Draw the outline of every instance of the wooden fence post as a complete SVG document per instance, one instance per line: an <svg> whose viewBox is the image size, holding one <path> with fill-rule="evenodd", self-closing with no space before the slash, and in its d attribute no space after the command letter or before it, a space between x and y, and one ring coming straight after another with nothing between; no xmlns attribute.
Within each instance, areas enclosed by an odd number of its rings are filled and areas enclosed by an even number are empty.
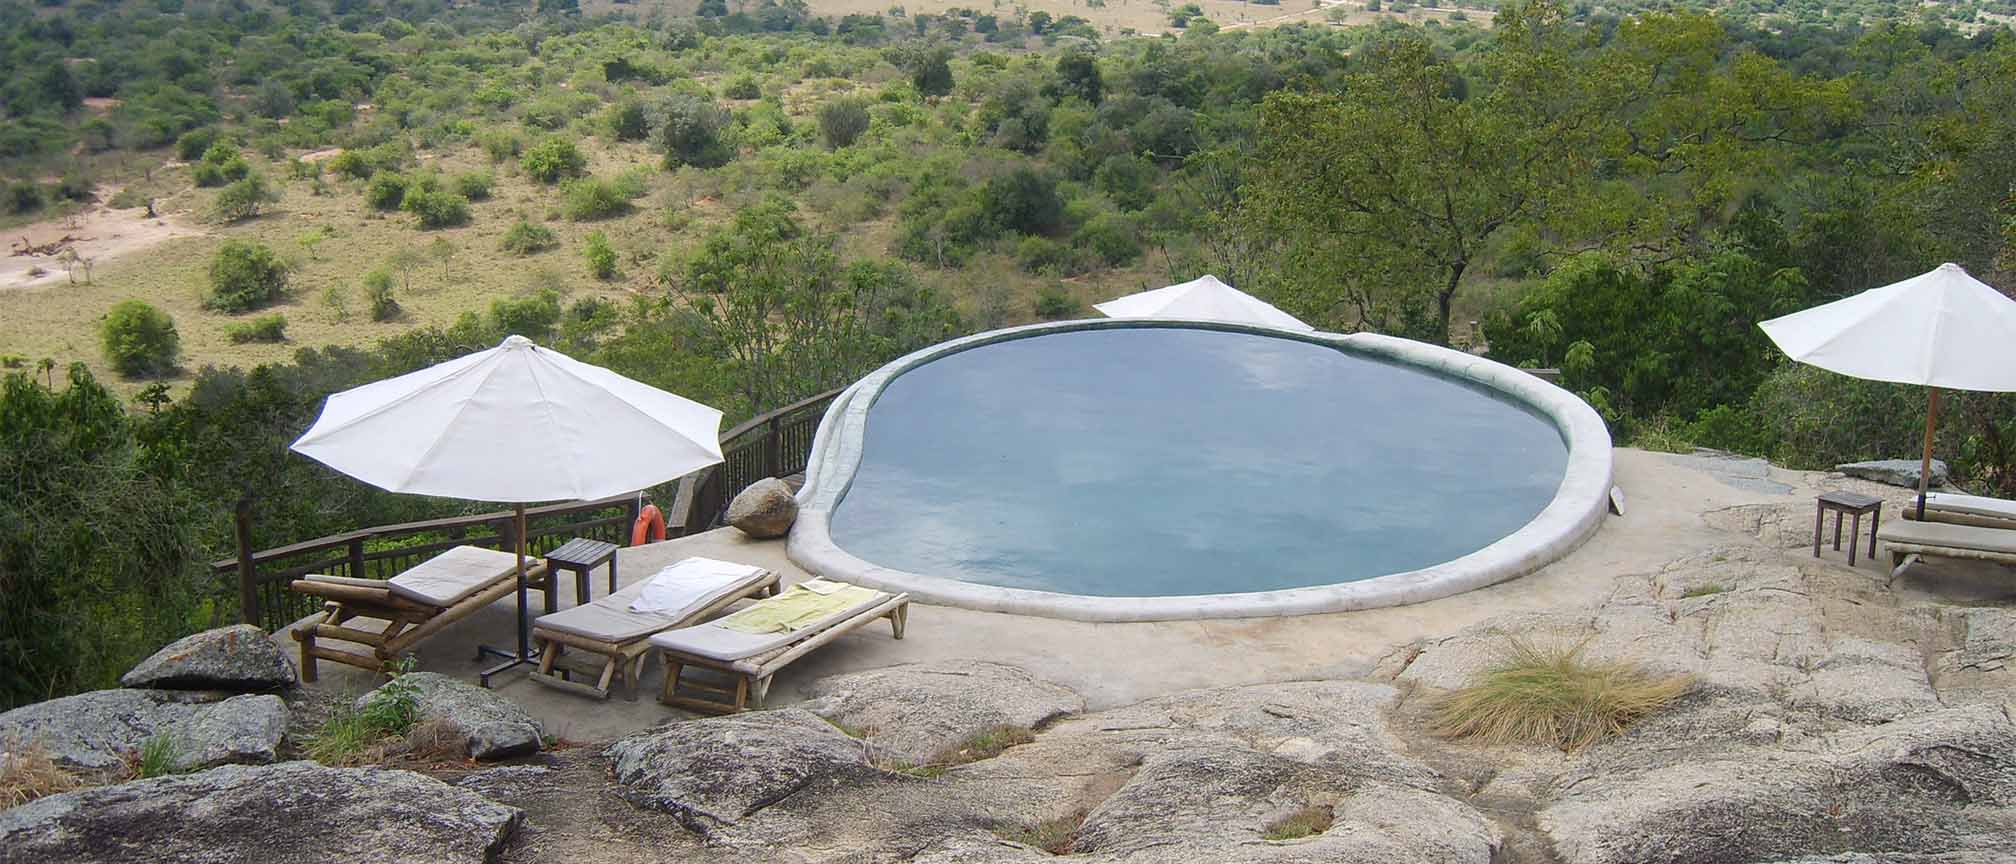
<svg viewBox="0 0 2016 864"><path fill-rule="evenodd" d="M765 449L766 469L763 476L774 477L780 474L783 463L783 444L778 416L773 415L765 424L767 436Z"/></svg>
<svg viewBox="0 0 2016 864"><path fill-rule="evenodd" d="M251 504L249 496L240 495L234 507L234 533L238 556L238 568L240 587L241 616L243 623L263 626L259 599L257 591L256 570L251 538Z"/></svg>
<svg viewBox="0 0 2016 864"><path fill-rule="evenodd" d="M365 572L366 563L364 559L364 538L360 536L351 540L348 545L349 573L350 578L370 578Z"/></svg>

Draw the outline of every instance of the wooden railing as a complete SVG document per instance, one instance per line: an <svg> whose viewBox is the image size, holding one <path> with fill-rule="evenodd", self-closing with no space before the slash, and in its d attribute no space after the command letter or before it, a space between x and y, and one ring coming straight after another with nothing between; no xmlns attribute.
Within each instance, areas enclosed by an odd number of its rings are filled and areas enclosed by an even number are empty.
<svg viewBox="0 0 2016 864"><path fill-rule="evenodd" d="M213 562L213 572L227 581L235 576L239 589L241 620L275 631L315 611L316 601L288 590L290 582L309 573L385 580L442 551L460 545L512 549L513 512L495 512L365 528ZM818 421L840 390L836 389L786 406L736 426L722 436L723 463L678 481L675 493L662 497L669 536L676 537L717 526L732 496L763 477L781 477L805 470ZM626 544L639 511L637 494L598 500L545 506L527 509L527 553L541 554L576 536ZM249 549L250 519L241 511L238 526L239 549Z"/></svg>
<svg viewBox="0 0 2016 864"><path fill-rule="evenodd" d="M451 547L469 545L508 550L514 547L514 519L511 510L372 527L252 553L248 556L213 562L213 571L223 578L235 574L240 588L241 620L275 631L316 610L317 600L289 591L289 583L306 574L320 574L385 580ZM527 554L540 554L577 536L626 544L638 510L637 495L625 495L600 500L527 508Z"/></svg>
<svg viewBox="0 0 2016 864"><path fill-rule="evenodd" d="M816 429L827 408L844 388L836 388L755 417L735 427L723 435L723 463L707 471L699 480L683 522L696 532L719 525L730 501L747 486L767 477L783 477L806 470Z"/></svg>

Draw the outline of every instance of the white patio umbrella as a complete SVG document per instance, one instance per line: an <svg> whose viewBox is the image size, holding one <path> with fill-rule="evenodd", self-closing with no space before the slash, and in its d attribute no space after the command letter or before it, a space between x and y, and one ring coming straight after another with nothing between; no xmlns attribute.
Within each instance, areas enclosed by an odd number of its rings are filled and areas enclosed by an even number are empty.
<svg viewBox="0 0 2016 864"><path fill-rule="evenodd" d="M525 503L542 501L588 500L641 489L721 461L718 410L537 346L515 334L495 348L329 396L316 423L291 448L334 469L389 491L514 504L518 584L518 654L508 663L484 673L483 678L529 660L525 571Z"/></svg>
<svg viewBox="0 0 2016 864"><path fill-rule="evenodd" d="M1314 328L1273 306L1222 282L1212 275L1206 275L1194 280L1118 298L1093 307L1109 317L1202 320L1245 324L1308 332Z"/></svg>
<svg viewBox="0 0 2016 864"><path fill-rule="evenodd" d="M1918 516L1923 517L1940 388L1995 392L2016 392L2016 303L1951 262L1924 274L1800 312L1761 322L1759 326L1792 359L1839 373L1870 380L1923 385L1930 389L1918 498Z"/></svg>

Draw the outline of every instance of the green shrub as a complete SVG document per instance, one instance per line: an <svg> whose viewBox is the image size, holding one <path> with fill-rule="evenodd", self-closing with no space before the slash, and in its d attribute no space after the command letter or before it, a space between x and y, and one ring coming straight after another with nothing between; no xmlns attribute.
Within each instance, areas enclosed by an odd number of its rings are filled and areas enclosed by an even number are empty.
<svg viewBox="0 0 2016 864"><path fill-rule="evenodd" d="M478 144L488 157L492 163L501 163L519 156L522 150L522 141L515 133L500 130L481 134L477 138Z"/></svg>
<svg viewBox="0 0 2016 864"><path fill-rule="evenodd" d="M279 299L285 291L287 282L287 265L269 248L255 241L226 240L219 248L209 267L210 296L206 302L208 308L228 312L239 312L253 310Z"/></svg>
<svg viewBox="0 0 2016 864"><path fill-rule="evenodd" d="M263 175L255 172L232 183L219 192L214 202L214 212L219 221L234 222L257 216L268 203L278 200L279 194L269 187Z"/></svg>
<svg viewBox="0 0 2016 864"><path fill-rule="evenodd" d="M456 177L453 185L455 192L471 202L483 201L490 198L494 179L490 171L464 173Z"/></svg>
<svg viewBox="0 0 2016 864"><path fill-rule="evenodd" d="M213 187L243 179L251 173L251 167L236 148L227 143L219 142L212 145L206 149L200 161L192 165L191 174L193 182L200 187Z"/></svg>
<svg viewBox="0 0 2016 864"><path fill-rule="evenodd" d="M1004 229L1027 234L1045 234L1057 228L1063 220L1063 204L1056 191L1056 179L1026 167L1021 167L990 180L981 188L980 203L982 212L995 224Z"/></svg>
<svg viewBox="0 0 2016 864"><path fill-rule="evenodd" d="M1076 249L1048 238L1031 236L1022 238L1015 246L1017 265L1025 272L1032 274L1046 273L1057 276L1072 276L1083 272Z"/></svg>
<svg viewBox="0 0 2016 864"><path fill-rule="evenodd" d="M822 141L831 149L841 149L852 145L868 130L871 120L867 100L859 97L844 97L823 103L817 108L816 117Z"/></svg>
<svg viewBox="0 0 2016 864"><path fill-rule="evenodd" d="M456 193L437 189L415 189L407 192L401 205L402 209L416 216L419 226L424 229L435 229L465 225L471 218L468 200Z"/></svg>
<svg viewBox="0 0 2016 864"><path fill-rule="evenodd" d="M521 219L506 231L501 244L503 250L521 256L528 256L558 246L557 237L550 228Z"/></svg>
<svg viewBox="0 0 2016 864"><path fill-rule="evenodd" d="M56 187L56 194L59 199L77 202L87 202L91 200L96 184L90 176L78 170L64 172Z"/></svg>
<svg viewBox="0 0 2016 864"><path fill-rule="evenodd" d="M611 136L617 141L641 141L648 137L650 129L648 112L642 103L632 99L626 99L609 107L604 124L608 127Z"/></svg>
<svg viewBox="0 0 2016 864"><path fill-rule="evenodd" d="M7 185L6 202L9 212L16 214L26 214L41 210L46 204L43 189L32 181L17 181Z"/></svg>
<svg viewBox="0 0 2016 864"><path fill-rule="evenodd" d="M583 255L591 275L600 280L607 280L614 277L616 270L617 254L604 233L597 231L587 236L583 250Z"/></svg>
<svg viewBox="0 0 2016 864"><path fill-rule="evenodd" d="M388 171L381 171L372 176L365 190L365 200L368 206L381 211L392 211L400 209L406 196L409 179L402 174Z"/></svg>
<svg viewBox="0 0 2016 864"><path fill-rule="evenodd" d="M403 311L393 295L394 281L391 273L383 268L377 268L366 273L363 279L363 286L366 294L371 320L375 322L385 322L395 320Z"/></svg>
<svg viewBox="0 0 2016 864"><path fill-rule="evenodd" d="M591 221L617 217L627 214L632 209L630 202L614 183L600 178L586 178L569 184L566 190L564 211L568 219L575 221Z"/></svg>
<svg viewBox="0 0 2016 864"><path fill-rule="evenodd" d="M1520 639L1512 639L1504 656L1474 683L1435 701L1433 732L1446 737L1474 737L1488 744L1547 744L1572 752L1620 732L1634 721L1661 708L1692 689L1692 677L1685 675L1655 676L1629 662L1586 660L1586 643L1565 647L1539 647Z"/></svg>
<svg viewBox="0 0 2016 864"><path fill-rule="evenodd" d="M218 133L214 128L204 127L185 132L175 140L175 148L177 158L185 162L193 162L201 159L207 150L217 141Z"/></svg>
<svg viewBox="0 0 2016 864"><path fill-rule="evenodd" d="M728 81L721 92L724 98L740 100L753 100L761 98L760 85L754 76L747 73L743 73Z"/></svg>
<svg viewBox="0 0 2016 864"><path fill-rule="evenodd" d="M1034 310L1038 317L1048 320L1056 320L1076 315L1083 309L1082 303L1059 286L1052 285L1045 288L1040 291L1034 305Z"/></svg>
<svg viewBox="0 0 2016 864"><path fill-rule="evenodd" d="M1126 265L1140 256L1142 249L1133 226L1125 218L1106 212L1088 221L1073 234L1072 245L1095 256L1108 266L1115 267Z"/></svg>
<svg viewBox="0 0 2016 864"><path fill-rule="evenodd" d="M118 303L109 310L101 325L101 338L106 359L123 376L133 378L164 374L173 370L179 354L179 336L171 317L166 313L140 300L130 299Z"/></svg>
<svg viewBox="0 0 2016 864"><path fill-rule="evenodd" d="M286 318L282 314L274 313L231 325L226 330L227 339L234 344L255 343L277 343L285 341Z"/></svg>
<svg viewBox="0 0 2016 864"><path fill-rule="evenodd" d="M586 158L572 141L557 137L548 139L526 151L521 160L521 165L530 177L541 183L551 184L584 174L587 163Z"/></svg>
<svg viewBox="0 0 2016 864"><path fill-rule="evenodd" d="M309 758L327 765L353 765L368 759L374 747L390 739L405 735L414 728L419 716L419 690L409 681L403 681L403 670L373 693L361 707L344 699L322 727L307 738L305 750Z"/></svg>
<svg viewBox="0 0 2016 864"><path fill-rule="evenodd" d="M559 292L548 288L528 297L493 300L488 316L495 328L507 334L519 335L542 343L549 341L562 316Z"/></svg>

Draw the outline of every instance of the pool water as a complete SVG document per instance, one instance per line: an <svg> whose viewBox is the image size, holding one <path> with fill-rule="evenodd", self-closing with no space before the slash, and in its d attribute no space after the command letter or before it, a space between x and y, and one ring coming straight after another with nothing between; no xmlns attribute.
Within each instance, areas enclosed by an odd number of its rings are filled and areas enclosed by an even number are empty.
<svg viewBox="0 0 2016 864"><path fill-rule="evenodd" d="M979 346L925 363L892 379L868 411L860 465L832 517L832 540L854 556L900 570L999 586L1102 596L1166 596L1263 591L1360 580L1434 565L1473 552L1521 528L1550 503L1563 478L1568 450L1557 428L1541 415L1490 390L1404 364L1286 337L1190 328L1129 328L1053 332Z"/></svg>

